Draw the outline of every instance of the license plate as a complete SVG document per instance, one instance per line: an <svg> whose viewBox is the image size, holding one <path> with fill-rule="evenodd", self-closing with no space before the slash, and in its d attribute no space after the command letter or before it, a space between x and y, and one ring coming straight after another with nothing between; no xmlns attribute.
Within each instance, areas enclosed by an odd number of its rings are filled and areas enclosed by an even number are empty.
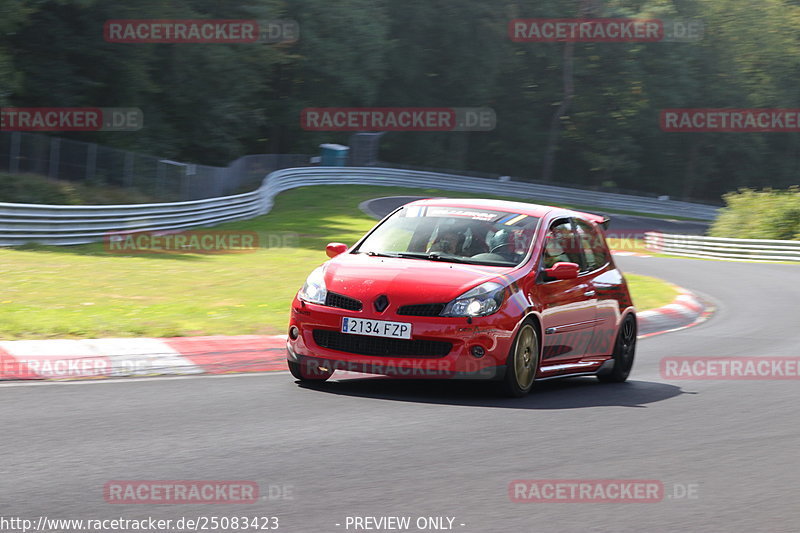
<svg viewBox="0 0 800 533"><path fill-rule="evenodd" d="M341 332L351 334L390 338L407 339L411 339L411 324L407 323L343 317L342 321Z"/></svg>

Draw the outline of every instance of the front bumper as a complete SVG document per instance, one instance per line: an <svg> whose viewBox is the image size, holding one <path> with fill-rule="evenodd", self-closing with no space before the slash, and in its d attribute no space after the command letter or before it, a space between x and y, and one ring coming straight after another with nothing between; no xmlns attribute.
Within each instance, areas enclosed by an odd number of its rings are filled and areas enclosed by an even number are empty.
<svg viewBox="0 0 800 533"><path fill-rule="evenodd" d="M472 318L469 322L465 318L401 316L389 313L373 316L363 313L307 303L294 299L290 327L296 327L298 331L297 339L287 339L287 359L294 362L331 369L417 379L498 379L504 375L506 361L514 336L518 318L507 315L501 311L487 317ZM326 348L315 342L314 330L340 332L342 320L345 316L412 323L412 340L450 343L452 347L444 356L399 356L389 353L378 355L364 355ZM481 358L473 356L470 349L475 346L483 347L484 354Z"/></svg>
<svg viewBox="0 0 800 533"><path fill-rule="evenodd" d="M302 365L307 365L307 372L312 375L316 373L322 373L326 370L332 370L383 375L396 378L415 379L453 379L476 380L493 380L502 379L505 374L505 366L485 366L471 371L467 370L454 371L446 361L440 361L436 364L418 359L414 361L396 358L389 362L384 360L377 362L370 363L359 361L328 359L298 354L293 351L291 346L287 341L287 359Z"/></svg>

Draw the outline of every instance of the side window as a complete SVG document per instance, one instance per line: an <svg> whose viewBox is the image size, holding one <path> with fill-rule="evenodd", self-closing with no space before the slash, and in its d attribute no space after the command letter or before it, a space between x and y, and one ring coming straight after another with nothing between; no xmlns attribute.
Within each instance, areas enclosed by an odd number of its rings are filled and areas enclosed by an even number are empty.
<svg viewBox="0 0 800 533"><path fill-rule="evenodd" d="M546 235L542 262L543 268L550 268L559 262L572 262L582 266L581 251L579 242L575 239L570 219L555 221Z"/></svg>
<svg viewBox="0 0 800 533"><path fill-rule="evenodd" d="M577 236L583 252L584 261L581 265L581 272L591 272L604 266L609 260L607 251L603 237L594 227L582 220L576 219Z"/></svg>

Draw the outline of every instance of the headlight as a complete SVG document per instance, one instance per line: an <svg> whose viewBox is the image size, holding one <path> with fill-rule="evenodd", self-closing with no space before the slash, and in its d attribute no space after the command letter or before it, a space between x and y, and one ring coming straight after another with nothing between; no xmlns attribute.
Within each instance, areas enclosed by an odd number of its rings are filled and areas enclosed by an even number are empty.
<svg viewBox="0 0 800 533"><path fill-rule="evenodd" d="M309 275L298 295L300 299L310 303L323 304L325 303L327 292L326 286L324 280L324 271L323 267L318 267Z"/></svg>
<svg viewBox="0 0 800 533"><path fill-rule="evenodd" d="M486 282L468 291L446 305L446 306L441 316L462 317L474 317L490 315L498 310L503 301L505 294L505 287L499 283L493 282Z"/></svg>

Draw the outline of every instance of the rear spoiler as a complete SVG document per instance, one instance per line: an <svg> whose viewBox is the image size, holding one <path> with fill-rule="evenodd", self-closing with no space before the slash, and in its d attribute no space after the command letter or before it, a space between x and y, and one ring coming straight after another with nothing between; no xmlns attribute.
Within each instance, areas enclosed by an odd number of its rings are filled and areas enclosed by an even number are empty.
<svg viewBox="0 0 800 533"><path fill-rule="evenodd" d="M608 229L611 219L607 216L588 213L579 212L579 213L598 225L605 231Z"/></svg>

